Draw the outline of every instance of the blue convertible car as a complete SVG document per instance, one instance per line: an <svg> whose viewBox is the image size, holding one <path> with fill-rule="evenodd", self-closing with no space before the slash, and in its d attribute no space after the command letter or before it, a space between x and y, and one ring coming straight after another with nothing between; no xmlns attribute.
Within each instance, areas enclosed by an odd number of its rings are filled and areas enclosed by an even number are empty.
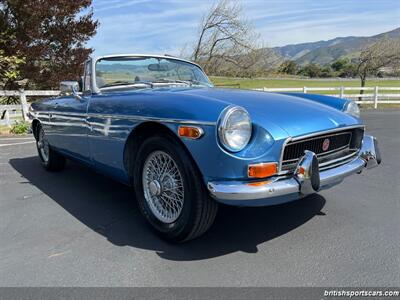
<svg viewBox="0 0 400 300"><path fill-rule="evenodd" d="M145 217L161 236L171 241L186 241L201 235L210 227L217 213L218 202L240 206L253 206L272 205L295 200L340 183L345 177L378 165L381 159L374 137L365 134L357 105L352 101L319 95L265 92L215 88L199 66L188 61L168 56L146 55L116 55L89 59L86 63L81 83L71 81L61 82L61 96L32 104L30 111L33 132L37 142L38 153L44 167L50 171L62 170L67 158L81 162L114 179L133 186L140 209Z"/></svg>

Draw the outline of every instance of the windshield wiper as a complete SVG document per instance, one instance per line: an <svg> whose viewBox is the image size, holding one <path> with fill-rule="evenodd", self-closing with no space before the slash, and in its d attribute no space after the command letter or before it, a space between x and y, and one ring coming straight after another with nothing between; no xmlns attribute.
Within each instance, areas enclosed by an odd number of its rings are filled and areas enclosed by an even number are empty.
<svg viewBox="0 0 400 300"><path fill-rule="evenodd" d="M126 85L133 86L142 84L150 86L152 88L153 88L153 84L152 82L144 81L133 81L135 82L127 81L117 81L115 82L111 82L113 83L106 84L100 87L100 88L109 87L113 87L117 86Z"/></svg>
<svg viewBox="0 0 400 300"><path fill-rule="evenodd" d="M191 80L193 79L185 80L180 80L176 79L172 80L166 79L162 78L164 79L158 79L157 81L153 81L153 83L163 83L161 82L170 83L181 83L185 84L189 86L197 85L198 86L209 87L211 86L203 82L201 82L197 80Z"/></svg>
<svg viewBox="0 0 400 300"><path fill-rule="evenodd" d="M187 85L190 86L192 85L192 81L178 80L174 80L176 79L172 80L168 79L161 78L163 79L158 79L155 81L152 82L155 83L182 83Z"/></svg>

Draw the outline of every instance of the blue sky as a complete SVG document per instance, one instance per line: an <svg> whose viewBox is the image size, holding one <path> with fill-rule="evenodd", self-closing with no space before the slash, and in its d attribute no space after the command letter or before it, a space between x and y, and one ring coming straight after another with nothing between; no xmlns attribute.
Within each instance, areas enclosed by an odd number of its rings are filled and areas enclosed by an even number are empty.
<svg viewBox="0 0 400 300"><path fill-rule="evenodd" d="M253 24L257 32L261 34L262 42L268 46L280 46L288 44L331 39L338 36L367 36L391 30L400 26L400 0L253 0L242 0L241 2L247 17ZM210 0L93 0L94 16L101 22L96 35L87 45L96 49L94 54L99 55L117 53L140 53L179 54L182 48L187 47L194 39L198 30L199 21L214 1Z"/></svg>

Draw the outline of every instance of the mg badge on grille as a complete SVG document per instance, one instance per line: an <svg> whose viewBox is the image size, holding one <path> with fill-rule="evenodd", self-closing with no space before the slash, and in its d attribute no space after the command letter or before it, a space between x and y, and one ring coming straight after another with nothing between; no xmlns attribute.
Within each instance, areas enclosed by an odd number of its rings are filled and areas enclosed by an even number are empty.
<svg viewBox="0 0 400 300"><path fill-rule="evenodd" d="M327 151L329 148L330 144L330 141L327 137L323 142L322 146L322 150L325 151Z"/></svg>

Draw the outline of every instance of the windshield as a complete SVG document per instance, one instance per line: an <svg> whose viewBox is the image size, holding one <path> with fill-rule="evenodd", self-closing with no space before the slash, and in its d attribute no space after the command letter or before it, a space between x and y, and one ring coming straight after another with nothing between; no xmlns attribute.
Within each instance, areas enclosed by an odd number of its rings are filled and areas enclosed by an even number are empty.
<svg viewBox="0 0 400 300"><path fill-rule="evenodd" d="M150 57L113 57L111 58L104 58L97 61L96 66L96 81L97 87L101 89L115 87L127 87L125 86L139 88L170 85L187 86L198 86L211 87L212 85L207 77L199 67L190 63L174 59Z"/></svg>

